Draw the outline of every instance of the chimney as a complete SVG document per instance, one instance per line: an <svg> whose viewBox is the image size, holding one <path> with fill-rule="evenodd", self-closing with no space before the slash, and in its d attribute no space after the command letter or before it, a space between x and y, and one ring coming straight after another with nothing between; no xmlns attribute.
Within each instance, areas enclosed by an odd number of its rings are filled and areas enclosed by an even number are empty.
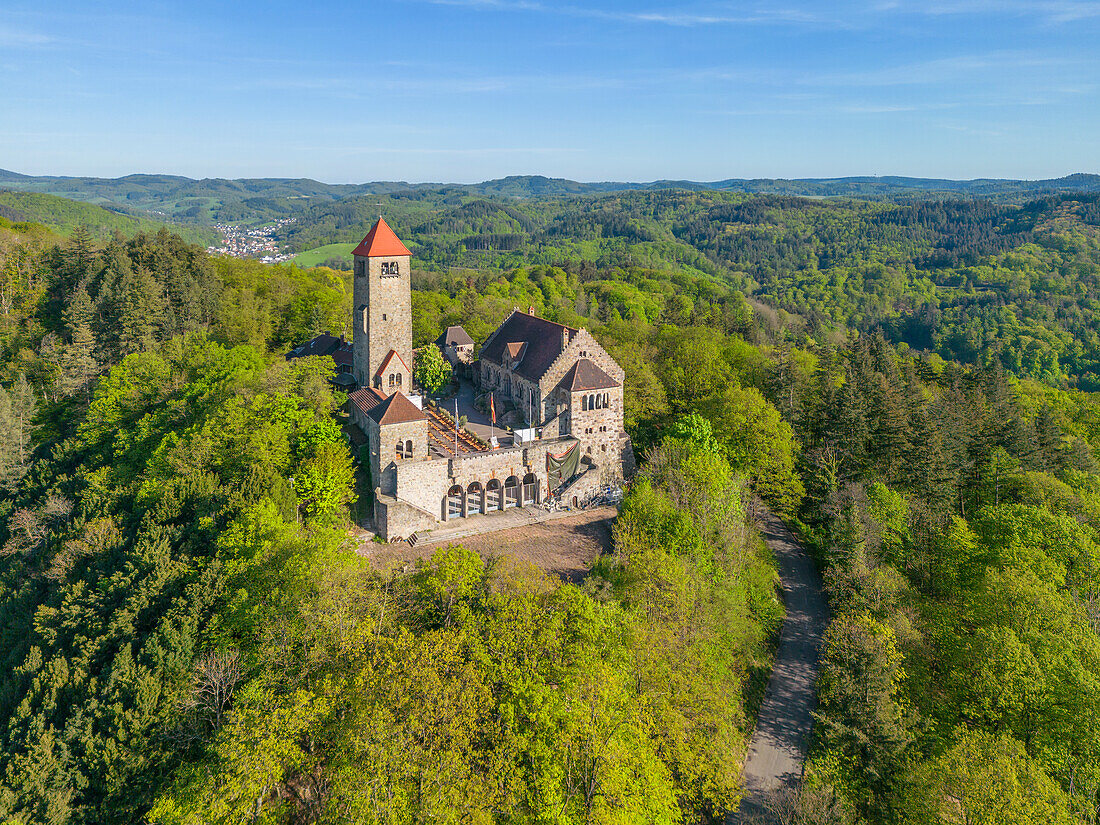
<svg viewBox="0 0 1100 825"><path fill-rule="evenodd" d="M562 332L562 349L564 349L568 346L570 339L569 332L568 328L563 327Z"/></svg>
<svg viewBox="0 0 1100 825"><path fill-rule="evenodd" d="M534 316L535 314L535 310L533 306L534 305L529 305L528 309L527 314Z"/></svg>

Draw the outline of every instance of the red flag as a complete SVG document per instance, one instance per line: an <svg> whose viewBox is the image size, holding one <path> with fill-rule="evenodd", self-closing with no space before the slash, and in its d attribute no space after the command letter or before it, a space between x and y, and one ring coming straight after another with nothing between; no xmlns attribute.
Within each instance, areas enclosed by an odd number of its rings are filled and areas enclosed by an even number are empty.
<svg viewBox="0 0 1100 825"><path fill-rule="evenodd" d="M491 421L495 426L495 407L493 393L490 393L490 399Z"/></svg>

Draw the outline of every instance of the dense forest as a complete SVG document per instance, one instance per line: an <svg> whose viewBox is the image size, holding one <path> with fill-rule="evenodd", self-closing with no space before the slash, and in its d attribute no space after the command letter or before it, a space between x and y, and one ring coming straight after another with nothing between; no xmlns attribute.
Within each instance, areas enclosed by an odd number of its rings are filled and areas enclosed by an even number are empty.
<svg viewBox="0 0 1100 825"><path fill-rule="evenodd" d="M601 278L610 270L650 269L706 277L801 319L811 337L841 341L850 329L865 335L881 331L892 342L980 368L997 362L1014 375L1056 385L1100 390L1100 343L1093 322L1100 269L1100 194L1054 195L1016 205L981 200L892 203L678 191L616 193L586 198L504 201L416 191L385 196L388 218L424 265L441 271L455 266L506 271L532 265L557 266L587 278ZM340 242L347 254L373 220L379 197L309 207L284 233L292 248L307 249Z"/></svg>
<svg viewBox="0 0 1100 825"><path fill-rule="evenodd" d="M626 424L643 462L615 524L614 549L576 586L503 558L488 564L460 547L438 552L404 575L381 576L344 545L354 470L323 358L285 363L283 350L321 331L344 332L350 312L347 273L213 258L166 232L96 240L81 229L62 239L40 224L0 222L0 463L4 519L0 565L0 819L27 822L715 822L740 799L738 772L782 613L773 564L747 518L756 495L785 517L816 552L833 610L823 656L814 744L793 821L808 823L1096 823L1100 803L1100 415L1094 306L1100 263L1100 217L1095 196L1051 196L1019 206L987 202L859 203L701 192L641 192L537 203L393 196L395 229L415 247L414 335L417 347L459 322L479 341L516 305L594 332L626 370ZM356 228L364 213L316 206L313 246Z"/></svg>

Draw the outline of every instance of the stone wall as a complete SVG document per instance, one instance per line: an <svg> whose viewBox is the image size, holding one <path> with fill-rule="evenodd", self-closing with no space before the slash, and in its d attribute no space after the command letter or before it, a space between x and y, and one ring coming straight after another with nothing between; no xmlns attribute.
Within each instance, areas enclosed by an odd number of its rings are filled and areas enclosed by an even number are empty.
<svg viewBox="0 0 1100 825"><path fill-rule="evenodd" d="M404 539L419 531L430 529L438 522L432 515L408 503L389 496L377 496L375 503L375 523L378 534L385 540Z"/></svg>
<svg viewBox="0 0 1100 825"><path fill-rule="evenodd" d="M616 454L619 437L623 430L623 388L620 386L611 388L571 394L570 405L570 435L581 441L587 455L592 455L599 463L606 463L609 457ZM582 399L598 395L607 399L609 406L586 410Z"/></svg>
<svg viewBox="0 0 1100 825"><path fill-rule="evenodd" d="M396 495L397 487L397 467L425 461L428 457L428 424L426 420L380 426L370 416L365 416L367 423L366 432L370 449L370 469L374 486L386 495ZM397 448L399 442L404 445L408 440L412 440L413 450L411 458L397 458Z"/></svg>
<svg viewBox="0 0 1100 825"><path fill-rule="evenodd" d="M396 497L433 514L436 521L444 518L444 501L450 486L450 458L436 458L425 461L400 462L396 468Z"/></svg>
<svg viewBox="0 0 1100 825"><path fill-rule="evenodd" d="M491 479L497 479L501 485L512 475L522 484L528 474L535 476L538 501L545 500L549 493L546 463L546 454L562 455L576 442L570 438L550 441L538 441L526 446L461 455L457 458L442 458L410 461L392 460L382 463L377 482L376 528L383 537L399 536L406 537L415 530L422 530L447 519L447 498L449 490L457 484L465 491L476 481L485 489ZM400 437L410 437L411 428L426 422L416 422L412 424L385 426L382 437L386 444ZM375 431L376 438L377 424L368 419Z"/></svg>
<svg viewBox="0 0 1100 825"><path fill-rule="evenodd" d="M578 477L573 483L568 485L560 491L560 499L562 504L572 506L586 503L590 496L617 480L613 474L609 477L606 467L596 465L590 467L586 472Z"/></svg>
<svg viewBox="0 0 1100 825"><path fill-rule="evenodd" d="M354 308L353 331L353 352L354 376L361 386L373 386L373 378L391 348L399 354L408 368L412 369L411 260L409 256L371 257L355 256L354 268L353 303ZM396 264L398 275L382 275L383 264L389 267ZM403 391L408 392L412 389L407 383Z"/></svg>
<svg viewBox="0 0 1100 825"><path fill-rule="evenodd" d="M557 385L577 360L584 358L589 359L622 385L625 378L625 372L586 329L580 329L551 365L540 381L540 388L544 395Z"/></svg>

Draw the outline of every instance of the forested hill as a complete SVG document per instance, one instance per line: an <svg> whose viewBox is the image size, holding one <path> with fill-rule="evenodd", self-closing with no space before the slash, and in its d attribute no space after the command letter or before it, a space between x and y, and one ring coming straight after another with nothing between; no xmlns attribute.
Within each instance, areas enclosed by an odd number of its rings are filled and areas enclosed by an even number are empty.
<svg viewBox="0 0 1100 825"><path fill-rule="evenodd" d="M817 552L833 613L823 652L816 732L803 786L782 821L807 825L925 825L936 822L1096 825L1100 787L1100 402L1078 388L1095 379L1100 216L1095 195L1049 196L1016 208L983 201L895 205L684 191L606 195L539 207L460 196L450 203L394 197L395 223L417 226L413 324L418 347L457 323L481 341L516 305L593 333L625 369L624 422L643 460L614 527L614 547L578 585L555 580L525 563L447 548L405 571L375 571L346 542L356 475L327 358L284 360L287 347L322 332L343 333L351 317L350 273L211 256L165 231L97 239L81 227L64 239L40 224L0 219L0 821L28 825L421 822L719 823L741 798L739 769L781 614L773 566L746 514L755 495L779 511ZM476 250L459 238L520 235L517 248ZM648 249L659 266L623 265L616 256ZM556 266L509 257L553 253Z"/></svg>
<svg viewBox="0 0 1100 825"><path fill-rule="evenodd" d="M15 223L31 222L41 224L56 232L67 234L79 226L87 228L93 235L104 238L116 231L128 235L143 231L152 232L163 226L169 227L191 242L208 244L218 238L215 231L195 226L185 226L142 213L124 212L53 195L5 190L0 181L0 217Z"/></svg>
<svg viewBox="0 0 1100 825"><path fill-rule="evenodd" d="M307 179L266 178L258 179L192 179L174 175L136 174L114 179L89 177L33 176L0 169L0 188L52 194L128 210L155 212L179 220L200 223L244 221L288 216L315 202L329 203L351 197L407 193L449 193L453 195L529 199L577 196L640 190L708 190L766 194L896 200L953 197L979 197L1018 202L1029 197L1068 191L1100 192L1100 175L1079 173L1046 180L981 179L961 180L897 177L858 177L787 179L730 179L708 182L665 180L649 182L582 182L536 175L514 176L472 184L379 181L359 184L329 184Z"/></svg>
<svg viewBox="0 0 1100 825"><path fill-rule="evenodd" d="M882 331L890 340L968 364L998 363L1015 375L1100 390L1100 347L1093 312L1100 289L1100 194L1055 194L1016 205L980 200L923 201L904 204L681 190L619 193L581 198L516 201L410 192L309 207L284 233L291 248L308 249L328 244L316 258L341 265L380 209L413 251L418 266L502 271L529 264L558 266L590 279L609 269L646 268L700 276L735 287L754 299L804 320L811 334ZM601 311L619 310L624 317L644 312L640 305L608 300Z"/></svg>

